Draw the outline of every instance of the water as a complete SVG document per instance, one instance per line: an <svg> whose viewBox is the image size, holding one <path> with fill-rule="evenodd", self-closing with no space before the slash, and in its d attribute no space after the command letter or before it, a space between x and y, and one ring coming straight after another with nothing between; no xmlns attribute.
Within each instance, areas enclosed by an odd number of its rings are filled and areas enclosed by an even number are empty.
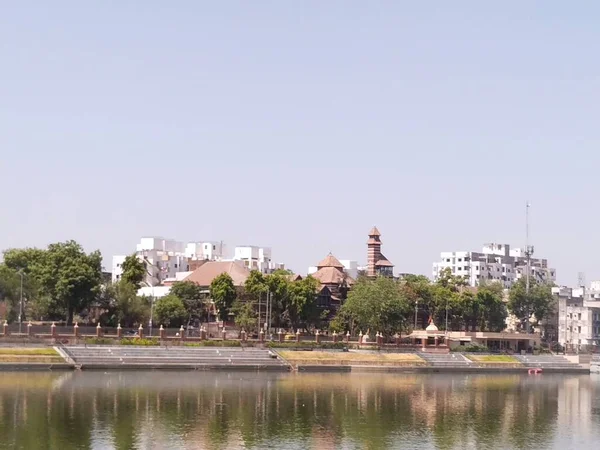
<svg viewBox="0 0 600 450"><path fill-rule="evenodd" d="M549 449L597 449L600 437L600 376L551 376L489 375L295 374L128 372L77 372L73 373L0 373L0 449L231 449L242 448L265 449Z"/></svg>

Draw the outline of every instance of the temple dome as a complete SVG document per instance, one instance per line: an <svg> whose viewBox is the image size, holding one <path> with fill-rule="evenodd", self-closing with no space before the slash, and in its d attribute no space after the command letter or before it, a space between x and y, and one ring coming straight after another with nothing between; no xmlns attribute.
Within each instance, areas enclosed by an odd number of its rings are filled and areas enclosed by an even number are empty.
<svg viewBox="0 0 600 450"><path fill-rule="evenodd" d="M430 331L435 332L433 331L438 331L438 327L435 325L433 321L432 320L428 326L427 325L426 331Z"/></svg>

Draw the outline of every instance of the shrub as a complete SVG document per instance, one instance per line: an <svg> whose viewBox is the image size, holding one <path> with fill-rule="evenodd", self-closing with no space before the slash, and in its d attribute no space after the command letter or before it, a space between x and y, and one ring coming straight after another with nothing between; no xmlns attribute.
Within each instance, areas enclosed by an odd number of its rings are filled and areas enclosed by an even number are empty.
<svg viewBox="0 0 600 450"><path fill-rule="evenodd" d="M137 337L135 338L124 338L120 340L120 345L141 346L157 346L161 344L158 338L141 338Z"/></svg>
<svg viewBox="0 0 600 450"><path fill-rule="evenodd" d="M342 349L348 346L347 344L342 342L335 343L331 342L325 342L317 344L317 343L313 341L299 342L282 342L272 341L267 343L267 348L279 348L302 349Z"/></svg>
<svg viewBox="0 0 600 450"><path fill-rule="evenodd" d="M470 344L466 346L464 346L461 350L464 352L471 352L475 353L482 352L489 352L489 349L485 346L480 345L476 344Z"/></svg>
<svg viewBox="0 0 600 450"><path fill-rule="evenodd" d="M110 338L103 338L94 337L90 338L87 338L84 340L85 344L92 345L115 345L116 343L114 339Z"/></svg>

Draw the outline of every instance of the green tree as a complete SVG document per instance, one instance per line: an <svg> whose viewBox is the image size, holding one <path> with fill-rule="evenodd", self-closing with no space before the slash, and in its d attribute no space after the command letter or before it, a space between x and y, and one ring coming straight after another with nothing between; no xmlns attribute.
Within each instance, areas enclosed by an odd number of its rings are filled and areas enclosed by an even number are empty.
<svg viewBox="0 0 600 450"><path fill-rule="evenodd" d="M231 309L234 315L234 320L237 326L244 329L248 331L254 330L257 324L257 316L255 308L255 305L253 301L241 301L240 299L236 299L233 304Z"/></svg>
<svg viewBox="0 0 600 450"><path fill-rule="evenodd" d="M51 244L46 250L34 249L11 249L4 253L5 263L8 267L17 270L22 270L38 284L40 290L39 294L44 300L50 318L66 317L68 324L72 324L74 314L80 312L89 306L98 294L102 280L101 254L98 250L87 255L81 246L73 240L68 242Z"/></svg>
<svg viewBox="0 0 600 450"><path fill-rule="evenodd" d="M205 312L207 304L206 300L206 296L199 285L190 281L178 281L173 284L169 293L179 298L185 306L188 317L188 322L194 318L201 319Z"/></svg>
<svg viewBox="0 0 600 450"><path fill-rule="evenodd" d="M543 283L539 283L534 279L530 279L530 288L528 294L526 288L526 280L523 276L513 285L509 292L509 296L508 307L511 312L519 321L519 326L520 330L528 330L527 322L534 316L535 320L534 326L545 318L551 313L553 306L553 298L550 284Z"/></svg>
<svg viewBox="0 0 600 450"><path fill-rule="evenodd" d="M410 313L410 304L399 283L389 277L378 277L374 279L359 279L350 292L346 301L339 311L340 320L334 322L333 326L338 328L343 324L355 331L362 331L381 332L388 336L406 330L408 323L407 318Z"/></svg>
<svg viewBox="0 0 600 450"><path fill-rule="evenodd" d="M100 322L105 325L116 326L119 324L126 328L132 327L137 324L146 323L150 317L151 303L149 298L137 295L138 290L135 285L121 280L117 283L103 287L97 301L96 305L104 311L100 318Z"/></svg>
<svg viewBox="0 0 600 450"><path fill-rule="evenodd" d="M477 295L482 311L479 327L480 331L486 331L499 332L504 330L506 326L506 319L508 315L507 308L503 298L503 287L498 283L491 283L488 285L483 285L478 288Z"/></svg>
<svg viewBox="0 0 600 450"><path fill-rule="evenodd" d="M122 264L122 273L121 280L134 285L138 289L140 288L146 274L146 263L142 260L134 253L134 254L127 256Z"/></svg>
<svg viewBox="0 0 600 450"><path fill-rule="evenodd" d="M184 303L180 298L172 294L168 295L158 299L155 304L154 311L157 321L166 327L180 327L186 320L188 316Z"/></svg>
<svg viewBox="0 0 600 450"><path fill-rule="evenodd" d="M284 315L288 320L290 326L294 329L298 329L301 322L304 322L307 328L311 326L317 326L322 318L321 312L317 306L317 289L320 283L314 278L308 275L306 278L289 283L289 287L287 289L289 293L288 299L285 305Z"/></svg>
<svg viewBox="0 0 600 450"><path fill-rule="evenodd" d="M226 273L222 273L213 279L210 286L210 294L215 304L215 306L219 311L220 319L224 321L227 319L232 305L237 296L237 293L232 279L230 275Z"/></svg>

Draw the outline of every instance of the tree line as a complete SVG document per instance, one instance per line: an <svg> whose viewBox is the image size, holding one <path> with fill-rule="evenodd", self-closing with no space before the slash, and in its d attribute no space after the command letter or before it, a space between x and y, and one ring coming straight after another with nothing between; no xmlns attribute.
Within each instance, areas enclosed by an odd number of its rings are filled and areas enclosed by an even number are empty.
<svg viewBox="0 0 600 450"><path fill-rule="evenodd" d="M235 286L230 276L225 273L216 277L207 290L191 282L181 281L173 284L169 294L153 302L152 298L138 295L147 273L146 263L135 255L128 256L122 265L122 276L118 282L112 283L103 277L100 251L86 253L76 241L50 244L46 249L29 248L6 250L0 268L0 298L7 306L6 320L17 321L22 288L24 303L24 320L44 320L93 322L96 318L90 313L97 311L101 325L129 327L147 323L152 315L155 324L173 327L208 321L213 318L232 321L249 331L257 329L260 321L265 322L267 297L271 305L271 325L276 328L312 330L316 329L356 333L369 330L389 335L413 329L416 319L419 326L425 326L430 318L441 330L502 331L505 327L507 315L511 312L519 319L518 328L526 331L528 320L534 326L551 315L554 307L551 286L531 280L531 287L527 293L524 278L518 280L509 292L508 301L504 301L502 287L496 283L483 284L475 290L469 287L463 277L455 276L448 270L442 272L435 283L421 275L409 275L399 280L383 277L372 279L359 276L338 312L319 307L317 301L320 283L311 276L295 280L289 271L279 270L268 276L252 270L243 287Z"/></svg>

